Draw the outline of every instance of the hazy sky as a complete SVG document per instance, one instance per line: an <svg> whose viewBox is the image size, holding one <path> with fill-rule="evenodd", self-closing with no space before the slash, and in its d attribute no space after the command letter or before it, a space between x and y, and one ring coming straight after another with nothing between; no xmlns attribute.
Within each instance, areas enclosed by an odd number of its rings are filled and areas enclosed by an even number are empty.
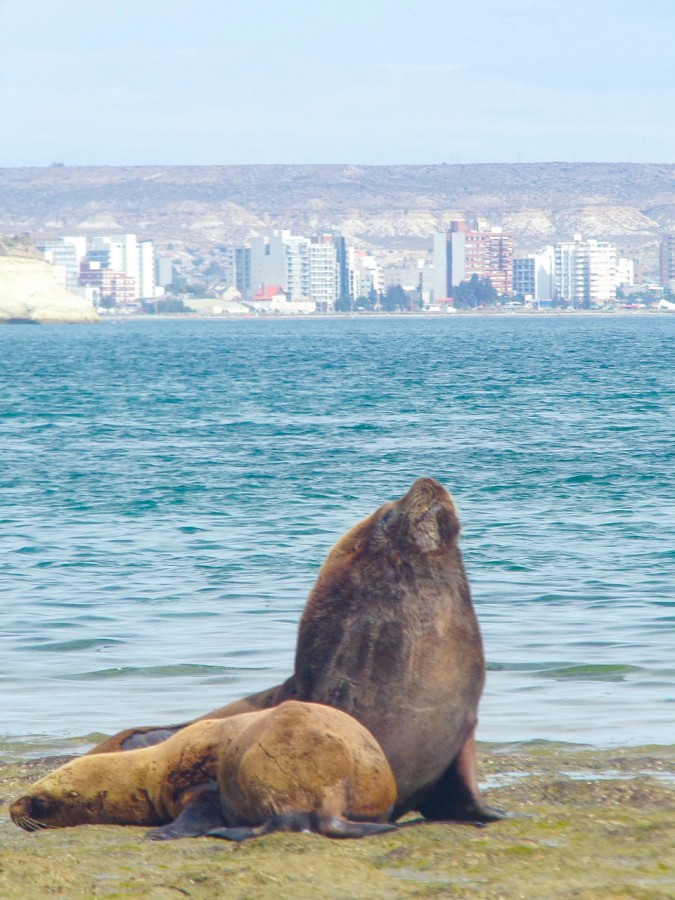
<svg viewBox="0 0 675 900"><path fill-rule="evenodd" d="M423 0L335 0L331 2L248 0L0 0L0 166L103 164L314 163L345 162L358 164L544 161L675 161L675 0Z"/></svg>

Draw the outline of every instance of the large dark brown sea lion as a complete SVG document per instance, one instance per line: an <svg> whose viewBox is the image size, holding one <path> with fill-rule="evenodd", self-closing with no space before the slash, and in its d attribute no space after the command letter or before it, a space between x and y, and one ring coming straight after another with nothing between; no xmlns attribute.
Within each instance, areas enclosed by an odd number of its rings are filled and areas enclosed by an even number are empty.
<svg viewBox="0 0 675 900"><path fill-rule="evenodd" d="M396 828L387 824L396 798L396 784L386 757L374 738L355 719L332 707L289 701L271 709L215 720L203 720L190 725L158 745L123 753L88 755L69 762L32 785L28 793L10 804L10 815L14 823L27 830L89 824L162 825L149 835L156 840L211 834L237 841L274 831L314 831L330 837L360 837Z"/></svg>
<svg viewBox="0 0 675 900"><path fill-rule="evenodd" d="M502 816L482 803L478 790L475 742L478 703L483 689L485 671L482 641L458 544L460 525L451 496L437 481L423 477L399 500L388 503L351 529L331 550L320 571L300 622L294 673L285 683L211 712L208 717L226 716L274 705L289 698L326 704L350 713L370 730L383 747L396 777L399 792L393 818L414 809L431 819L489 821ZM92 752L126 749L163 738L171 729L129 729L103 743Z"/></svg>

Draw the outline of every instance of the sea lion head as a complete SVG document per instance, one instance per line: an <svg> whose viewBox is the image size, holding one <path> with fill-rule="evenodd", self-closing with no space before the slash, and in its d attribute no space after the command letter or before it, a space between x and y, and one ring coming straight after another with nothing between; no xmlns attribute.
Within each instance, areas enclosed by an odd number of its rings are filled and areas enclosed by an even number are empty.
<svg viewBox="0 0 675 900"><path fill-rule="evenodd" d="M125 787L124 770L126 754L103 754L95 756L78 758L57 769L32 785L27 793L10 804L9 813L13 823L28 831L86 824L156 824L160 822L146 790L136 787ZM115 769L119 769L119 778L115 777Z"/></svg>
<svg viewBox="0 0 675 900"><path fill-rule="evenodd" d="M335 544L323 564L302 617L296 657L296 675L302 679L308 665L319 667L327 644L336 639L336 631L347 627L352 615L361 622L364 607L368 606L371 625L377 623L378 645L382 643L381 627L386 619L388 628L400 636L407 632L410 614L416 619L415 609L425 609L428 616L438 616L439 623L449 618L458 603L471 602L457 539L460 531L460 524L452 498L443 486L431 478L419 478L401 499L385 504L355 526ZM393 620L388 612L380 619L375 608L399 610ZM356 643L356 631L348 640ZM398 655L393 646L388 655ZM328 702L321 695L318 702ZM404 614L402 604L409 610Z"/></svg>
<svg viewBox="0 0 675 900"><path fill-rule="evenodd" d="M397 500L385 504L349 531L335 546L329 555L324 569L335 569L343 560L351 566L358 559L374 559L380 556L388 559L400 555L410 560L440 551L447 551L455 546L460 530L460 524L452 498L446 489L433 479L426 477L417 480L406 494Z"/></svg>
<svg viewBox="0 0 675 900"><path fill-rule="evenodd" d="M428 477L418 479L406 494L397 501L381 507L374 515L379 531L388 543L424 553L442 549L456 540L460 530L460 524L453 501L446 489L436 481Z"/></svg>

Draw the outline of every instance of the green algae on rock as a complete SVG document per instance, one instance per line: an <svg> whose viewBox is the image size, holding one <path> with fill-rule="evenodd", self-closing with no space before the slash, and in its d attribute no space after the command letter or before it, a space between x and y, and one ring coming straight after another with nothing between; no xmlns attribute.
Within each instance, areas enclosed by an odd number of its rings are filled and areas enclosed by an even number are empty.
<svg viewBox="0 0 675 900"><path fill-rule="evenodd" d="M355 842L336 842L312 835L271 835L250 845L234 846L206 838L157 845L144 840L144 828L88 826L27 834L11 824L6 814L6 804L53 765L43 762L7 761L0 763L0 795L5 803L0 809L0 896L9 900L46 897L130 898L141 896L156 900L181 896L207 899L224 894L231 898L342 897L576 898L580 900L664 900L675 895L675 746L604 750L536 742L505 747L480 747L480 760L489 802L507 808L512 818L486 827L430 823Z"/></svg>

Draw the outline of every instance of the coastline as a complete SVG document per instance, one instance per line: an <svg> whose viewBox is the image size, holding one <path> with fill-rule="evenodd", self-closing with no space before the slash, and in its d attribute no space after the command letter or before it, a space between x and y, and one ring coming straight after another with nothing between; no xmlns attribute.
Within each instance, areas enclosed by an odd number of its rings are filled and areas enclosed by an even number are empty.
<svg viewBox="0 0 675 900"><path fill-rule="evenodd" d="M317 321L336 319L351 319L355 320L376 319L413 319L454 320L462 318L544 318L550 319L576 317L592 318L639 317L643 316L668 318L675 315L675 311L641 308L643 309L578 309L574 310L548 309L537 310L529 309L507 309L458 310L451 314L439 311L389 312L342 312L294 314L282 314L224 313L220 314L196 313L118 314L108 314L101 316L101 323L121 324L130 321L152 321L157 320L190 321L202 320L215 321L251 321L281 322L290 320Z"/></svg>
<svg viewBox="0 0 675 900"><path fill-rule="evenodd" d="M520 745L479 745L481 780L489 803L506 808L512 817L482 829L456 824L426 824L363 840L334 841L314 835L275 834L241 845L205 838L157 844L143 839L146 829L133 827L87 826L28 834L15 827L7 818L7 803L53 766L43 760L0 760L0 839L3 849L0 870L0 895L7 900L48 897L130 898L142 895L153 900L181 896L205 899L223 895L234 898L263 897L417 897L422 896L556 898L668 898L675 890L675 746L601 749L536 741Z"/></svg>

